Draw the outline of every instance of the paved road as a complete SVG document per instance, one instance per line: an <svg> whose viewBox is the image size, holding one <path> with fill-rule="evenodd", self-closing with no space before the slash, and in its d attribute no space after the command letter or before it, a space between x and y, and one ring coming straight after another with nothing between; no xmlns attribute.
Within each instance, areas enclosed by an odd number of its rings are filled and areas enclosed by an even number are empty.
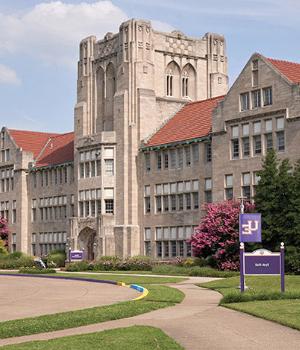
<svg viewBox="0 0 300 350"><path fill-rule="evenodd" d="M19 343L34 340L43 340L78 334L82 334L100 331L107 329L123 327L134 325L149 325L161 328L165 332L170 336L178 341L186 350L258 350L262 349L267 350L296 350L300 350L300 332L277 324L224 308L217 306L221 296L213 291L197 287L193 283L208 279L195 278L173 286L183 291L186 296L182 303L173 307L158 310L145 314L130 318L54 332L1 340L0 345Z"/></svg>
<svg viewBox="0 0 300 350"><path fill-rule="evenodd" d="M114 285L53 279L45 279L26 277L0 276L0 321L15 319L67 311L87 308L95 306L105 305L128 300L138 297L141 294L132 289Z"/></svg>

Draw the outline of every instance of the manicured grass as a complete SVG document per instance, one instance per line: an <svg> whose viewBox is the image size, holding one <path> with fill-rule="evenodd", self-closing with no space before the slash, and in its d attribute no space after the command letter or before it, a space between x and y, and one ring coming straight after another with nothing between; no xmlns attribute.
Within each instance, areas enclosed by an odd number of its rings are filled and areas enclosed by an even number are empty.
<svg viewBox="0 0 300 350"><path fill-rule="evenodd" d="M52 331L76 327L129 317L141 314L165 307L172 306L182 301L184 297L183 293L177 289L166 286L156 285L149 285L140 280L140 283L150 291L146 298L136 301L128 301L106 306L102 306L80 310L60 313L17 320L6 321L0 323L0 338L6 338ZM84 276L90 278L90 274ZM102 276L95 276L101 279Z"/></svg>
<svg viewBox="0 0 300 350"><path fill-rule="evenodd" d="M286 277L286 293L280 293L280 278L276 276L261 276L257 277L251 276L246 277L246 284L248 288L244 293L240 293L238 288L240 279L236 277L227 279L214 281L202 284L199 286L213 289L224 295L220 303L223 306L282 324L300 330L300 276L294 276L290 275Z"/></svg>
<svg viewBox="0 0 300 350"><path fill-rule="evenodd" d="M214 277L226 278L239 275L239 272L229 271L222 271L205 266L204 267L196 266L187 267L183 266L169 265L165 265L161 264L153 267L152 271L127 271L123 270L113 271L105 271L101 270L97 271L84 271L81 273L90 272L108 274L112 274L116 273L121 274L126 274L153 275L151 274L158 275L185 276Z"/></svg>
<svg viewBox="0 0 300 350"><path fill-rule="evenodd" d="M72 336L51 340L30 342L17 345L4 346L2 349L13 350L54 350L52 349L67 350L117 350L121 349L126 350L151 350L155 349L168 350L184 350L181 346L159 329L153 327L139 326L132 326L132 327L109 330L101 332L82 335Z"/></svg>
<svg viewBox="0 0 300 350"><path fill-rule="evenodd" d="M259 317L272 321L274 321L283 325L300 330L300 299L295 299L291 300L277 300L257 301L237 303L223 305L235 310L240 311Z"/></svg>
<svg viewBox="0 0 300 350"><path fill-rule="evenodd" d="M112 271L110 274L96 274L88 273L90 274L80 273L71 273L67 272L69 273L58 273L55 275L59 276L63 276L68 277L72 276L89 278L93 279L106 280L121 281L127 284L142 284L140 285L149 284L154 284L175 283L180 282L186 279L185 278L167 277L163 277L141 276L134 276L130 275L126 276L114 275Z"/></svg>
<svg viewBox="0 0 300 350"><path fill-rule="evenodd" d="M210 267L204 266L203 267L197 266L187 267L183 266L165 265L158 265L154 267L153 266L152 273L156 274L177 275L189 276L208 277L215 277L226 278L238 275L238 273L237 272L229 271L222 271L214 269Z"/></svg>
<svg viewBox="0 0 300 350"><path fill-rule="evenodd" d="M235 277L221 280L218 280L202 284L200 286L216 290L220 292L223 296L220 304L239 302L259 300L295 299L300 299L300 276L287 275L285 278L286 284L286 293L280 293L280 277L274 276L257 276L259 277L250 276L246 277L246 284L248 288L244 293L240 293L239 287L239 277Z"/></svg>

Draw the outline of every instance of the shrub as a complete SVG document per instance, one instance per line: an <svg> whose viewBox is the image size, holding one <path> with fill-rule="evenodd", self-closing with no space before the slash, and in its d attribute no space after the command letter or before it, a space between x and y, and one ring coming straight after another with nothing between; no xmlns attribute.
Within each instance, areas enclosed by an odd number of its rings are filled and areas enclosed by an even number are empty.
<svg viewBox="0 0 300 350"><path fill-rule="evenodd" d="M5 246L5 242L4 241L0 239L0 257L4 255L8 255L8 252Z"/></svg>
<svg viewBox="0 0 300 350"><path fill-rule="evenodd" d="M300 274L300 249L293 246L288 246L286 247L285 262L285 267L286 271L291 272L296 274Z"/></svg>
<svg viewBox="0 0 300 350"><path fill-rule="evenodd" d="M47 257L47 266L50 267L65 267L66 255L64 251L54 251L50 253L49 253Z"/></svg>
<svg viewBox="0 0 300 350"><path fill-rule="evenodd" d="M196 229L190 240L192 247L195 256L205 258L211 266L223 270L239 270L239 235L238 230L240 206L239 202L233 201L226 201L221 203L212 203L205 206L207 212L200 224ZM245 208L246 212L250 211L254 208L252 204L246 203Z"/></svg>
<svg viewBox="0 0 300 350"><path fill-rule="evenodd" d="M103 256L98 259L97 259L93 265L93 270L104 271L114 271L119 269L119 265L120 265L122 261L121 258L120 258L116 256Z"/></svg>
<svg viewBox="0 0 300 350"><path fill-rule="evenodd" d="M141 271L151 271L153 267L154 263L154 262L150 257L144 256L134 256L132 257L126 258L122 264L120 266L120 270L124 270Z"/></svg>
<svg viewBox="0 0 300 350"><path fill-rule="evenodd" d="M0 259L0 269L18 269L22 267L30 267L34 266L34 261L32 257L31 256L27 256L22 254L19 258L16 258L10 254L6 256L2 256Z"/></svg>
<svg viewBox="0 0 300 350"><path fill-rule="evenodd" d="M16 259L20 258L24 256L25 256L25 254L19 251L15 251L17 252L13 252L9 254L9 258Z"/></svg>
<svg viewBox="0 0 300 350"><path fill-rule="evenodd" d="M42 269L34 267L24 267L19 269L19 273L32 274L49 274L56 273L56 270L48 268Z"/></svg>
<svg viewBox="0 0 300 350"><path fill-rule="evenodd" d="M73 272L88 271L89 269L89 263L85 261L82 261L78 262L74 262L67 265L65 270L68 271Z"/></svg>
<svg viewBox="0 0 300 350"><path fill-rule="evenodd" d="M8 224L7 220L3 217L0 217L0 241L1 239L4 243L5 248L8 244L8 234L9 236Z"/></svg>

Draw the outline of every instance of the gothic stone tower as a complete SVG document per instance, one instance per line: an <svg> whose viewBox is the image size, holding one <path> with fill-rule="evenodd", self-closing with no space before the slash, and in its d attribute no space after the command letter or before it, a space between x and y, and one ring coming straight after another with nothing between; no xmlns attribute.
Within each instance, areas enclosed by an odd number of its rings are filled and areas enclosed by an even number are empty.
<svg viewBox="0 0 300 350"><path fill-rule="evenodd" d="M190 38L179 32L165 33L154 31L149 21L133 19L121 24L118 34L107 33L103 39L98 41L94 35L85 39L80 43L80 56L78 67L77 103L75 107L75 182L77 187L75 193L75 217L71 219L70 243L74 249L84 248L89 259L102 255L118 255L123 256L140 254L139 213L144 209L138 207L138 176L137 157L141 141L150 136L164 121L172 116L188 101L205 99L226 93L228 84L227 73L227 61L224 38L220 35L208 33L201 39Z"/></svg>

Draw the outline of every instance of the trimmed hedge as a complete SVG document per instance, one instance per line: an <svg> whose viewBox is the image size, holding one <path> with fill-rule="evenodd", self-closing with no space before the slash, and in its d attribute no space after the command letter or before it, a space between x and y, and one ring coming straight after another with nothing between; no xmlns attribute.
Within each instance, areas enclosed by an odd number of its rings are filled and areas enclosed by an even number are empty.
<svg viewBox="0 0 300 350"><path fill-rule="evenodd" d="M18 269L24 267L32 267L34 266L34 262L33 257L25 255L19 252L15 252L17 253L13 253L6 255L0 255L0 269Z"/></svg>
<svg viewBox="0 0 300 350"><path fill-rule="evenodd" d="M40 269L35 267L29 268L31 267L25 267L20 269L19 268L19 273L34 274L45 274L56 273L56 270L48 268L42 269Z"/></svg>

